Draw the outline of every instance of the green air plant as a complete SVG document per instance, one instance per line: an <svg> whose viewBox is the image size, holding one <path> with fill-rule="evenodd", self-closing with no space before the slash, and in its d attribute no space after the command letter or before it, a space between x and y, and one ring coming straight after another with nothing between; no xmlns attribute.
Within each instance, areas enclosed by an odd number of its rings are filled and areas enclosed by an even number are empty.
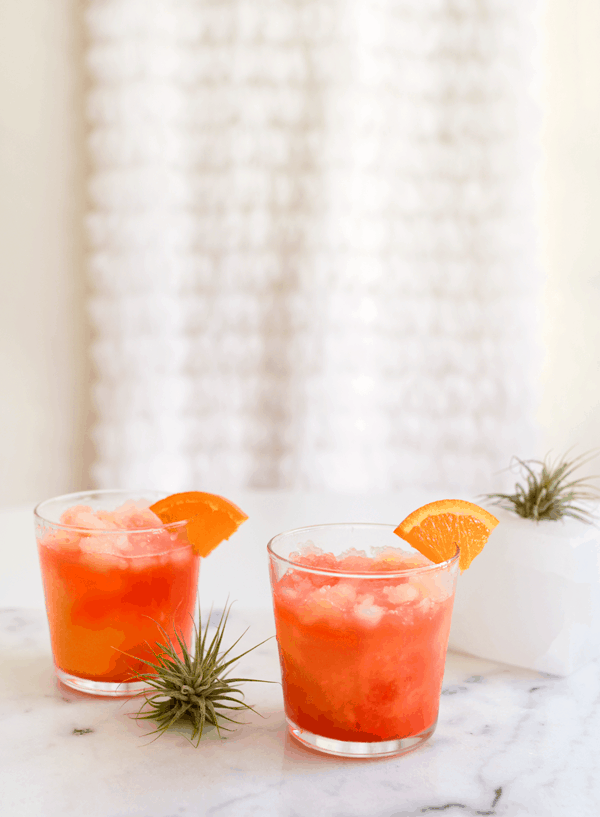
<svg viewBox="0 0 600 817"><path fill-rule="evenodd" d="M194 625L195 650L192 657L180 633L175 632L181 658L175 645L161 626L166 642L156 644L157 649L152 651L156 661L147 662L153 671L136 675L136 680L145 682L151 689L141 693L146 699L134 717L138 719L155 721L158 725L150 734L158 733L157 737L171 727L186 724L192 728L190 741L197 746L201 740L206 724L214 726L221 737L221 730L233 731L223 723L242 723L225 713L244 710L256 711L243 701L244 695L238 685L245 682L273 683L249 678L230 678L229 672L237 661L263 644L267 639L235 657L229 657L231 652L242 638L245 632L228 649L221 653L221 645L231 606L224 609L212 639L208 642L208 623L203 630L200 616L198 628Z"/></svg>
<svg viewBox="0 0 600 817"><path fill-rule="evenodd" d="M593 520L592 514L580 504L598 499L598 490L584 478L572 479L574 472L592 459L595 455L585 454L570 460L564 456L555 462L551 462L548 457L543 461L514 458L521 471L522 482L516 482L514 494L491 493L484 496L492 502L525 518L537 521L546 520L556 520L566 517L571 517L590 524Z"/></svg>

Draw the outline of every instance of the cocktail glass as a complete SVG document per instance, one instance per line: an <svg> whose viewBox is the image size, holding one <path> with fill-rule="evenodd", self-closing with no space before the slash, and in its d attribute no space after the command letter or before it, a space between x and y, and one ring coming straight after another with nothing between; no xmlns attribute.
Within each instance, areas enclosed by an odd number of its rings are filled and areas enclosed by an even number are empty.
<svg viewBox="0 0 600 817"><path fill-rule="evenodd" d="M134 679L138 673L148 671L147 661L153 660L153 649L168 636L174 641L176 632L182 635L188 645L192 634L195 611L200 558L194 554L186 534L186 521L163 526L133 528L135 512L131 503L150 504L165 496L164 492L93 491L66 495L43 502L34 510L36 534L55 669L59 680L70 687L93 695L124 696L136 694L148 685ZM89 514L89 526L60 522L63 514L76 506L86 506L95 511L114 511L126 504L129 509L123 516L123 528L115 529L114 522L108 522L105 530L95 515Z"/></svg>
<svg viewBox="0 0 600 817"><path fill-rule="evenodd" d="M290 733L303 744L322 752L345 757L366 757L399 755L417 748L433 734L436 726L458 567L458 551L452 559L435 566L393 533L394 526L371 524L331 524L293 530L274 537L268 544L272 590L286 716Z"/></svg>

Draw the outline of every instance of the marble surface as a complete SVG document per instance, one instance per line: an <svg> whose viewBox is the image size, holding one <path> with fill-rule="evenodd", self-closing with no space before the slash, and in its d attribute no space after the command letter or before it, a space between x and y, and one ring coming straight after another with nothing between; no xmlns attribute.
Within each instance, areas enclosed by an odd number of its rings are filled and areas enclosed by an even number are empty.
<svg viewBox="0 0 600 817"><path fill-rule="evenodd" d="M140 705L134 701L87 698L58 685L54 676L31 518L32 505L0 511L0 683L0 814L4 817L242 817L407 817L417 815L524 817L597 817L600 812L600 782L597 771L600 748L600 661L593 662L565 679L449 652L438 725L432 740L410 755L378 760L338 759L308 751L286 734L280 685L246 685L247 700L261 713L246 715L247 724L223 741L209 733L196 750L181 734L168 733L154 742L131 716ZM235 602L228 631L232 639L250 627L240 646L250 646L273 633L265 545L274 533L297 526L346 520L392 522L432 497L421 495L362 497L288 495L276 492L246 492L232 497L251 516L246 524L203 563L199 585L203 606L223 604L228 594ZM244 659L240 667L249 677L280 680L275 641L271 640Z"/></svg>
<svg viewBox="0 0 600 817"><path fill-rule="evenodd" d="M276 815L280 817L405 817L422 814L527 816L568 815L596 817L600 810L600 783L596 773L600 739L600 666L594 662L565 680L452 653L448 655L438 727L429 743L405 757L377 760L342 760L307 751L285 732L280 685L246 685L247 699L262 715L246 715L247 724L223 741L212 732L195 749L182 734L169 733L153 741L131 716L140 704L132 700L91 699L59 686L54 678L46 622L42 610L11 609L0 612L0 807L5 817L72 817L156 817ZM230 626L231 637L251 626L242 643L250 645L273 633L273 622L268 612L233 610ZM239 667L252 677L279 679L275 642L270 641L245 659Z"/></svg>

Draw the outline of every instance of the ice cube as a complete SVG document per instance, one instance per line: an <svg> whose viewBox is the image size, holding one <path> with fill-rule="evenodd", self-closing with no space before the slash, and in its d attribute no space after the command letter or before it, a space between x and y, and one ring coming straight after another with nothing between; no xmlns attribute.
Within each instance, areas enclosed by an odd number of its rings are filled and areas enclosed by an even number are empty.
<svg viewBox="0 0 600 817"><path fill-rule="evenodd" d="M313 566L323 569L337 569L338 565L337 559L333 553L324 553L321 549L314 546L311 542L303 544L298 551L291 552L288 558L290 562L310 567Z"/></svg>
<svg viewBox="0 0 600 817"><path fill-rule="evenodd" d="M162 563L161 557L152 554L140 555L137 554L126 560L128 569L138 573L143 572Z"/></svg>
<svg viewBox="0 0 600 817"><path fill-rule="evenodd" d="M288 599L295 598L306 598L315 589L315 585L309 576L298 571L290 571L280 580L277 591L283 593L284 588L287 591L285 595Z"/></svg>
<svg viewBox="0 0 600 817"><path fill-rule="evenodd" d="M349 581L340 581L329 588L328 597L340 607L346 608L354 604L357 594L354 585Z"/></svg>
<svg viewBox="0 0 600 817"><path fill-rule="evenodd" d="M419 590L412 584L408 582L405 582L400 584L387 586L383 588L382 593L393 606L415 602L420 596Z"/></svg>
<svg viewBox="0 0 600 817"><path fill-rule="evenodd" d="M428 599L433 603L438 603L444 601L450 597L454 590L455 577L447 571L435 571L430 573L425 572L415 578L414 582L424 597Z"/></svg>
<svg viewBox="0 0 600 817"><path fill-rule="evenodd" d="M299 592L293 588L288 586L284 586L277 592L284 600L289 601L296 601L300 596Z"/></svg>
<svg viewBox="0 0 600 817"><path fill-rule="evenodd" d="M145 532L131 533L128 536L128 552L132 555L155 554L167 552L173 548L173 542L168 534Z"/></svg>
<svg viewBox="0 0 600 817"><path fill-rule="evenodd" d="M128 570L130 560L118 556L112 553L92 551L83 551L81 554L81 563L90 569L101 572L118 571Z"/></svg>
<svg viewBox="0 0 600 817"><path fill-rule="evenodd" d="M338 582L333 585L329 584L315 589L305 597L304 603L300 602L299 615L305 623L312 623L320 619L324 619L333 624L339 623L343 618L345 610L350 607L354 600L355 594L353 587L343 587L338 591Z"/></svg>
<svg viewBox="0 0 600 817"><path fill-rule="evenodd" d="M192 557L191 550L189 547L177 547L177 548L168 552L165 556L167 563L180 565L190 561Z"/></svg>
<svg viewBox="0 0 600 817"><path fill-rule="evenodd" d="M339 558L337 568L342 571L359 573L371 571L372 559L368 557L365 551L360 551L356 549L352 548L342 554Z"/></svg>
<svg viewBox="0 0 600 817"><path fill-rule="evenodd" d="M354 615L359 619L361 623L370 626L375 626L378 624L385 613L385 608L374 604L375 600L373 594L360 597L358 602L354 607Z"/></svg>
<svg viewBox="0 0 600 817"><path fill-rule="evenodd" d="M73 506L65 511L60 518L62 524L89 530L109 530L118 529L117 525L108 519L102 519L88 506Z"/></svg>
<svg viewBox="0 0 600 817"><path fill-rule="evenodd" d="M415 568L428 566L432 564L428 558L418 552L412 551L408 552L398 548L394 548L387 546L375 550L376 555L372 562L371 570L388 572L406 570Z"/></svg>
<svg viewBox="0 0 600 817"><path fill-rule="evenodd" d="M111 518L119 529L126 529L130 530L148 528L161 528L163 524L158 516L151 511L149 507L150 503L148 500L130 500L112 512L104 512L108 518Z"/></svg>
<svg viewBox="0 0 600 817"><path fill-rule="evenodd" d="M85 553L112 554L119 556L127 555L131 550L128 540L128 536L125 533L116 535L114 534L100 534L93 535L83 535L80 540L79 547Z"/></svg>
<svg viewBox="0 0 600 817"><path fill-rule="evenodd" d="M48 529L40 539L40 545L60 550L75 551L79 551L79 546L80 534L75 532L61 529Z"/></svg>
<svg viewBox="0 0 600 817"><path fill-rule="evenodd" d="M313 595L313 599L320 602L324 601L334 607L343 610L351 606L356 601L356 590L350 582L341 581L331 585L327 585L319 588Z"/></svg>
<svg viewBox="0 0 600 817"><path fill-rule="evenodd" d="M323 550L314 544L313 540L307 540L307 541L298 545L300 554L303 555L318 554L322 554Z"/></svg>
<svg viewBox="0 0 600 817"><path fill-rule="evenodd" d="M315 622L320 619L334 619L340 615L339 609L328 599L312 594L298 609L298 617L306 624L310 624Z"/></svg>

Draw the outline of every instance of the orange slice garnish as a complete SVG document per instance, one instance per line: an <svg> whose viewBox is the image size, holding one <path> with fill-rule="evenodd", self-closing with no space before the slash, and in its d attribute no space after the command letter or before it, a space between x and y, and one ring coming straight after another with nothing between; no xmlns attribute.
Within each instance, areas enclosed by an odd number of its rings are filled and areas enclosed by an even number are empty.
<svg viewBox="0 0 600 817"><path fill-rule="evenodd" d="M192 491L170 495L149 507L165 525L189 520L186 526L188 539L195 553L205 557L224 540L229 538L248 517L241 509L223 497L205 492Z"/></svg>
<svg viewBox="0 0 600 817"><path fill-rule="evenodd" d="M414 511L393 531L422 554L435 563L441 563L453 557L458 546L460 550L459 564L461 572L469 567L472 561L482 550L488 540L490 533L498 523L498 519L486 510L473 503L461 500L445 499L426 504Z"/></svg>

